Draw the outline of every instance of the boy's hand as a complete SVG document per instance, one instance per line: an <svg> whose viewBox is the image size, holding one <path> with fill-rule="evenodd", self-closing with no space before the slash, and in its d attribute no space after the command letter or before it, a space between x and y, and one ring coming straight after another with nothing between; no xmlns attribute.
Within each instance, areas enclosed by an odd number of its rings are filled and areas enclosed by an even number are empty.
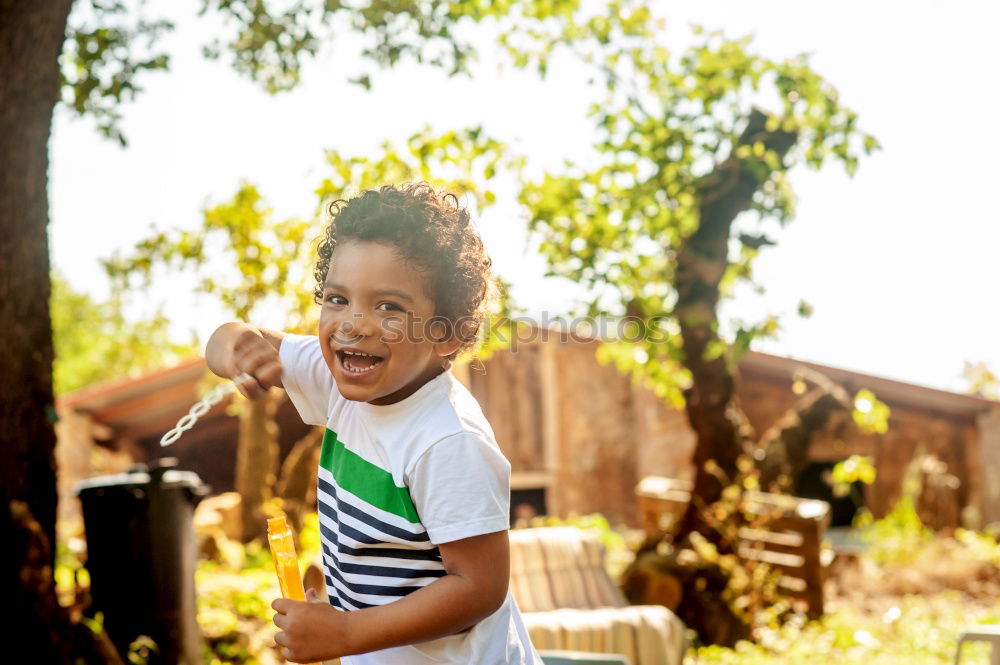
<svg viewBox="0 0 1000 665"><path fill-rule="evenodd" d="M272 602L272 607L276 612L273 622L281 630L275 636L275 643L279 646L285 659L298 663L311 663L346 655L344 636L346 614L338 611L326 602L319 600L314 590L310 589L307 593L307 602L297 601L280 598Z"/></svg>
<svg viewBox="0 0 1000 665"><path fill-rule="evenodd" d="M239 391L247 398L254 399L265 394L269 388L282 385L281 378L283 368L278 352L271 343L267 341L261 333L254 329L245 329L239 333L233 342L232 355L234 374L231 378Z"/></svg>

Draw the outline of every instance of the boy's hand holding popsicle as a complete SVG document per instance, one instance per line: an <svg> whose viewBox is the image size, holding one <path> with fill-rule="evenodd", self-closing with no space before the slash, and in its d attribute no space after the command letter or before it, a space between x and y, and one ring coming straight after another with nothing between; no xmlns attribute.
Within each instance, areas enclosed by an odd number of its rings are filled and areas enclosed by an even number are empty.
<svg viewBox="0 0 1000 665"><path fill-rule="evenodd" d="M340 655L320 652L316 646L322 644L335 644L346 645L348 632L346 626L349 614L344 612L340 612L327 603L319 599L314 589L308 589L305 602L282 598L274 600L271 607L276 611L273 623L281 630L275 636L275 641L282 649L282 655L288 660L298 663L312 663ZM352 649L348 647L340 652L349 654ZM317 640L317 635L324 635L324 640Z"/></svg>
<svg viewBox="0 0 1000 665"><path fill-rule="evenodd" d="M283 598L275 601L271 606L278 612L273 622L284 630L276 635L275 642L282 647L284 658L300 663L320 660L322 656L310 654L311 649L303 647L302 635L309 635L318 625L327 630L331 612L336 613L330 605L320 600L315 590L304 591L291 529L283 515L267 520L267 538ZM319 617L323 619L318 623L309 617Z"/></svg>

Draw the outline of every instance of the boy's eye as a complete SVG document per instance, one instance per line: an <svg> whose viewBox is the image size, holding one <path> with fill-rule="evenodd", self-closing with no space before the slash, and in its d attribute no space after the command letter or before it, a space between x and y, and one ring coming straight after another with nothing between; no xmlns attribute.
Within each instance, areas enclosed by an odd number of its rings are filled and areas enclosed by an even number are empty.
<svg viewBox="0 0 1000 665"><path fill-rule="evenodd" d="M391 302L382 302L377 305L376 309L382 311L404 311L403 308L396 304Z"/></svg>
<svg viewBox="0 0 1000 665"><path fill-rule="evenodd" d="M326 296L325 302L338 305L345 304L347 303L346 299L342 296L334 294Z"/></svg>

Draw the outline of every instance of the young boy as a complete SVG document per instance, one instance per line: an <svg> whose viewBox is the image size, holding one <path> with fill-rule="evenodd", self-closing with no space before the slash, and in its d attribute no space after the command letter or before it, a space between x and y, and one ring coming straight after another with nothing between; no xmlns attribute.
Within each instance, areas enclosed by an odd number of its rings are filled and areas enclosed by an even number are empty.
<svg viewBox="0 0 1000 665"><path fill-rule="evenodd" d="M317 337L284 334L240 323L223 324L209 339L205 357L212 372L233 380L243 395L254 398L271 386L283 386L305 422L326 427L319 470L318 499L328 603L275 600L276 642L290 661L311 662L344 656L344 665L459 663L465 665L540 664L508 588L509 464L499 450L490 427L474 397L448 372L452 359L475 341L493 285L490 261L464 210L453 196L441 196L425 183L400 187L386 186L331 205L332 220L318 251L316 301L322 305Z"/></svg>

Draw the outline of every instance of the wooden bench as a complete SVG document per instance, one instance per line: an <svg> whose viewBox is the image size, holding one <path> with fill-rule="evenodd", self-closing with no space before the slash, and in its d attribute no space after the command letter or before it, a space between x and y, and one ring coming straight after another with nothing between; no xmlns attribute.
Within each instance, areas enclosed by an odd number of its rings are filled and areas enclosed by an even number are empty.
<svg viewBox="0 0 1000 665"><path fill-rule="evenodd" d="M745 560L768 564L780 572L779 589L813 619L824 614L824 588L827 567L832 560L832 551L822 548L822 539L830 519L830 505L823 501L746 490L743 495L744 508L750 517L751 525L739 528L736 554ZM648 538L660 539L671 532L690 502L691 484L684 481L649 475L641 480L636 490L643 526Z"/></svg>
<svg viewBox="0 0 1000 665"><path fill-rule="evenodd" d="M511 553L511 590L520 608L533 643L539 651L566 650L591 653L623 654L631 665L680 665L687 647L684 624L669 610L659 605L630 606L604 568L604 549L598 540L581 530L570 527L513 529L510 533Z"/></svg>

